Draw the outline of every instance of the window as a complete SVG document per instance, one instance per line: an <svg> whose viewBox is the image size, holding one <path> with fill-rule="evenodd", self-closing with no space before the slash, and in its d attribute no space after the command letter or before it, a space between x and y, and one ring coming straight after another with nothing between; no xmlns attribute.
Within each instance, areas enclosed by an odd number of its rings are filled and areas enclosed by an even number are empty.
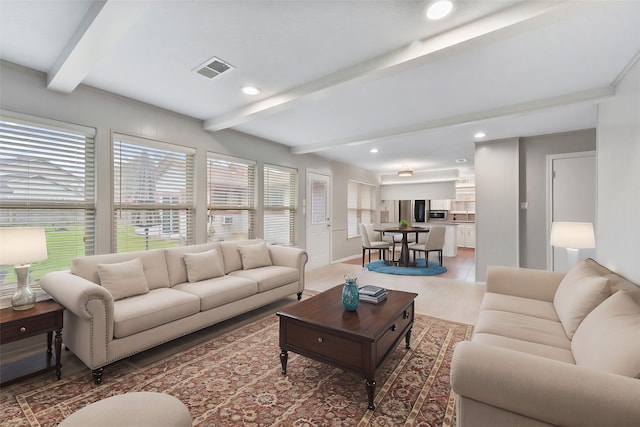
<svg viewBox="0 0 640 427"><path fill-rule="evenodd" d="M275 166L264 165L264 238L267 242L277 244L295 244L296 240L295 232L296 228L297 170Z"/></svg>
<svg viewBox="0 0 640 427"><path fill-rule="evenodd" d="M234 240L255 238L255 179L256 167L255 162L233 158L208 152L207 159L207 192L208 214L208 240Z"/></svg>
<svg viewBox="0 0 640 427"><path fill-rule="evenodd" d="M26 117L3 112L0 118L0 227L44 227L47 241L48 259L32 264L30 279L38 281L46 272L68 268L74 257L94 254L95 230L95 172L94 145L95 129L41 119ZM13 267L0 266L0 284L12 284L17 282Z"/></svg>
<svg viewBox="0 0 640 427"><path fill-rule="evenodd" d="M348 238L356 237L360 235L358 223L363 223L368 224L373 222L375 208L374 204L375 196L375 186L350 180L348 182L348 199L347 214Z"/></svg>
<svg viewBox="0 0 640 427"><path fill-rule="evenodd" d="M194 187L193 183L195 150L155 141L118 134L114 134L113 148L114 232L115 252L126 252L186 245L194 242Z"/></svg>

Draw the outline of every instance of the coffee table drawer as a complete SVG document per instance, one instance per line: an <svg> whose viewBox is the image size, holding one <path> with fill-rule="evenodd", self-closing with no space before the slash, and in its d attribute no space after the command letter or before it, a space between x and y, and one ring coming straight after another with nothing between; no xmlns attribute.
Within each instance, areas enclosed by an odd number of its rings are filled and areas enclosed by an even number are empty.
<svg viewBox="0 0 640 427"><path fill-rule="evenodd" d="M377 355L376 366L378 366L388 353L394 349L398 342L406 333L406 329L410 326L414 319L413 312L413 303L405 309L401 315L397 317L390 327L376 343L376 353Z"/></svg>
<svg viewBox="0 0 640 427"><path fill-rule="evenodd" d="M363 365L363 343L337 336L326 331L322 331L307 325L300 325L293 322L287 322L286 329L286 345L291 346L294 351L302 353L310 353L323 359L333 361L334 363L355 369L362 369Z"/></svg>

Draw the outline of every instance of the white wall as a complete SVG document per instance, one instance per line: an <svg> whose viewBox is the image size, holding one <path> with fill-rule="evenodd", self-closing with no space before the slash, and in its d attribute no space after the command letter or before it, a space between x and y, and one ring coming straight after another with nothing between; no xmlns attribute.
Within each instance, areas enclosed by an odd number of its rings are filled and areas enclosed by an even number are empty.
<svg viewBox="0 0 640 427"><path fill-rule="evenodd" d="M598 198L596 240L596 259L608 267L634 281L640 284L640 62L637 55L635 63L616 87L616 94L614 98L600 104L598 110L597 142Z"/></svg>
<svg viewBox="0 0 640 427"><path fill-rule="evenodd" d="M456 192L455 181L450 182L428 183L400 184L390 184L381 186L381 200L433 200L456 199Z"/></svg>
<svg viewBox="0 0 640 427"><path fill-rule="evenodd" d="M486 277L486 270L489 265L519 266L519 142L517 138L509 139L477 144L475 151L476 213L476 281L483 282Z"/></svg>
<svg viewBox="0 0 640 427"><path fill-rule="evenodd" d="M521 166L520 175L520 202L528 202L528 210L520 210L520 267L547 269L547 247L549 243L546 220L548 207L547 206L546 176L547 156L551 154L556 154L596 150L596 129L588 129L579 131L520 138L520 149Z"/></svg>
<svg viewBox="0 0 640 427"><path fill-rule="evenodd" d="M97 253L111 252L111 213L112 209L111 182L111 134L115 132L154 139L165 142L191 147L197 149L196 164L196 183L206 183L206 152L210 151L257 161L259 170L264 162L294 168L299 170L298 243L305 247L305 220L301 207L305 191L305 172L307 168L330 170L330 161L315 155L292 155L286 146L231 130L211 133L202 130L202 121L82 85L70 94L57 93L46 89L46 74L37 71L0 61L0 108L19 113L96 128L97 184ZM196 191L196 242L206 241L206 191Z"/></svg>

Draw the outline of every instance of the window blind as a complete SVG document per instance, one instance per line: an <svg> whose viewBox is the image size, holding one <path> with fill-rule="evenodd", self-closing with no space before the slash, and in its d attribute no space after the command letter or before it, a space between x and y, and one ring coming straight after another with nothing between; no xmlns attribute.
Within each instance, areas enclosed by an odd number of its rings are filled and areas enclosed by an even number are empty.
<svg viewBox="0 0 640 427"><path fill-rule="evenodd" d="M194 172L195 150L156 141L119 134L114 134L113 146L114 232L115 252L126 252L187 245L194 243Z"/></svg>
<svg viewBox="0 0 640 427"><path fill-rule="evenodd" d="M207 153L207 192L208 214L208 240L227 240L250 239L255 238L255 227L256 211L255 206L256 164L252 161L234 158L214 153Z"/></svg>
<svg viewBox="0 0 640 427"><path fill-rule="evenodd" d="M46 236L48 259L32 264L29 279L37 281L47 272L69 268L71 260L75 257L94 254L95 243L95 129L55 122L45 119L31 118L27 119L8 116L3 113L0 117L0 227L44 227ZM0 266L1 284L14 284L17 280L12 267Z"/></svg>
<svg viewBox="0 0 640 427"><path fill-rule="evenodd" d="M361 223L369 224L373 222L375 207L375 186L358 182L349 179L348 184L348 199L347 216L348 238L360 236L358 224Z"/></svg>
<svg viewBox="0 0 640 427"><path fill-rule="evenodd" d="M296 240L296 216L297 194L297 170L283 167L268 165L264 165L264 238L267 242L277 244L295 244Z"/></svg>

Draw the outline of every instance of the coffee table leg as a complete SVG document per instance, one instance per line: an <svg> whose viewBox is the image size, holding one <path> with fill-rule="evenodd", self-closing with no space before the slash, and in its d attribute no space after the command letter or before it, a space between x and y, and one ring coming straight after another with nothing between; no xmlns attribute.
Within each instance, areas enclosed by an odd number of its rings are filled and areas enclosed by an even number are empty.
<svg viewBox="0 0 640 427"><path fill-rule="evenodd" d="M283 349L281 349L280 357L282 368L282 374L286 374L287 370L288 354L287 350Z"/></svg>
<svg viewBox="0 0 640 427"><path fill-rule="evenodd" d="M373 410L375 410L374 399L375 390L376 386L376 383L374 379L367 379L365 383L367 393L368 397L368 409Z"/></svg>
<svg viewBox="0 0 640 427"><path fill-rule="evenodd" d="M410 349L410 341L412 328L410 328L407 332L405 336L405 341L406 345L405 347L406 349Z"/></svg>

